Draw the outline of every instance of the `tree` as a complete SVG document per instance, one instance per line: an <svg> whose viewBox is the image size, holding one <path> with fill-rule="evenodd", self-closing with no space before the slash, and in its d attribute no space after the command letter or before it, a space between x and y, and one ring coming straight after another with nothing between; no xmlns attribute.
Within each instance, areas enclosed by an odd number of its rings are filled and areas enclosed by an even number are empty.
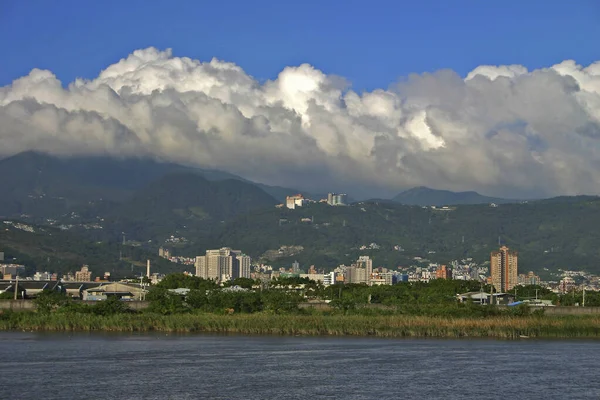
<svg viewBox="0 0 600 400"><path fill-rule="evenodd" d="M209 290L214 289L219 287L214 281L201 278L181 273L176 273L167 275L162 281L158 283L157 287L168 289L186 288L189 289L199 289Z"/></svg>
<svg viewBox="0 0 600 400"><path fill-rule="evenodd" d="M48 290L44 290L33 300L36 307L37 312L44 314L49 314L54 310L60 307L67 305L70 301L68 297L63 293L55 291Z"/></svg>
<svg viewBox="0 0 600 400"><path fill-rule="evenodd" d="M252 289L255 284L257 284L258 283L254 280L249 278L242 277L238 277L240 278L235 278L234 280L227 282L224 285L225 287L238 286L242 288L248 289Z"/></svg>
<svg viewBox="0 0 600 400"><path fill-rule="evenodd" d="M272 289L261 292L261 298L264 305L264 309L277 314L295 312L299 310L298 306L302 299L301 295L296 292L288 292L284 290L275 289Z"/></svg>
<svg viewBox="0 0 600 400"><path fill-rule="evenodd" d="M161 287L153 287L147 294L146 298L150 303L148 309L150 311L165 315L170 314L174 314L189 311L189 309L182 296L178 294L170 293L169 290Z"/></svg>
<svg viewBox="0 0 600 400"><path fill-rule="evenodd" d="M185 298L185 303L190 307L196 309L205 309L208 304L208 297L205 290L192 289L188 293Z"/></svg>
<svg viewBox="0 0 600 400"><path fill-rule="evenodd" d="M105 316L117 314L122 313L133 312L126 304L115 296L109 296L106 300L97 302L92 308L92 312L98 315Z"/></svg>

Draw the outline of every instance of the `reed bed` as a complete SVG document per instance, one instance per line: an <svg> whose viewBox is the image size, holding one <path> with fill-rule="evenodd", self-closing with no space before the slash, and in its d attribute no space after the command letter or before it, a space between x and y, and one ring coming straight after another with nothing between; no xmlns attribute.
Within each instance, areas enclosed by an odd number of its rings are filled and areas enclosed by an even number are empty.
<svg viewBox="0 0 600 400"><path fill-rule="evenodd" d="M600 316L528 316L524 317L502 316L483 318L461 317L460 318L400 315L378 316L348 315L282 315L261 313L225 315L207 313L164 315L148 313L130 314L119 314L104 316L85 313L57 313L43 314L32 312L11 312L0 315L0 330L49 331L95 331L136 332L157 331L161 332L194 333L204 332L273 335L312 335L398 337L416 337L459 338L464 337L513 339L522 337L539 338L600 338Z"/></svg>

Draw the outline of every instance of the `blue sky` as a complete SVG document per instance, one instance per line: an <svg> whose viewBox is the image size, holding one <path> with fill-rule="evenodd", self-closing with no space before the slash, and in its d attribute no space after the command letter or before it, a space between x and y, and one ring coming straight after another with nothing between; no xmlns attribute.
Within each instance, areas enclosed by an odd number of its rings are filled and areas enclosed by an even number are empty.
<svg viewBox="0 0 600 400"><path fill-rule="evenodd" d="M600 58L596 39L600 36L600 2L581 0L570 2L551 0L542 1L530 0L496 2L469 0L443 1L319 1L307 0L300 2L272 1L177 1L135 0L75 1L1 0L0 5L0 87L28 73L33 67L51 69L65 85L77 77L93 78L102 69L139 48L155 46L161 49L172 48L175 55L205 60L215 57L237 63L259 80L274 78L283 67L308 62L327 73L343 76L359 91L383 87L410 73L450 68L463 75L480 64L522 64L530 69L548 66L566 59L573 59L584 65Z"/></svg>

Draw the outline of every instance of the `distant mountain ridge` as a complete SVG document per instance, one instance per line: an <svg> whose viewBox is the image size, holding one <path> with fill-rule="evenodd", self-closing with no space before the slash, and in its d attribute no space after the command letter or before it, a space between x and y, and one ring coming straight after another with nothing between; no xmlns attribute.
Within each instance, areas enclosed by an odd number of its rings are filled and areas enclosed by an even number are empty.
<svg viewBox="0 0 600 400"><path fill-rule="evenodd" d="M445 190L438 190L420 186L405 191L392 198L392 201L407 205L432 206L466 205L469 204L486 204L493 203L498 204L517 203L519 200L492 197L482 195L474 191L456 192Z"/></svg>
<svg viewBox="0 0 600 400"><path fill-rule="evenodd" d="M210 181L198 174L184 172L167 175L137 191L131 198L117 208L115 214L122 218L148 222L157 221L163 223L165 218L172 220L188 220L223 219L263 208L271 207L277 204L277 200L255 185L234 179Z"/></svg>
<svg viewBox="0 0 600 400"><path fill-rule="evenodd" d="M47 218L63 214L83 205L100 200L121 203L131 198L137 190L170 174L187 173L203 176L208 181L234 180L258 187L280 202L285 201L285 196L301 192L308 197L313 197L308 193L296 189L258 184L238 176L222 171L197 168L162 162L145 158L117 158L105 156L73 157L63 158L31 151L0 159L0 216L15 216L26 214Z"/></svg>

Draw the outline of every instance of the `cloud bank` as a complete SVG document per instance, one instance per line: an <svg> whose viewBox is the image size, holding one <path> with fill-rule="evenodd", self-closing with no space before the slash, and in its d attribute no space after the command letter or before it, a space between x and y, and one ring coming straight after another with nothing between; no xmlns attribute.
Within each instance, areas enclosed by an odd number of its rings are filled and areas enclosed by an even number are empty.
<svg viewBox="0 0 600 400"><path fill-rule="evenodd" d="M476 190L491 195L511 197L590 193L600 193L600 61L584 68L569 60L547 68L530 71L521 65L479 66L463 78L451 70L412 75L386 88L363 93L354 92L343 78L326 74L307 64L283 69L275 80L260 83L235 64L215 59L208 62L173 56L170 50L141 49L103 70L95 80L77 80L64 87L51 71L35 69L0 90L0 156L7 156L31 149L57 155L88 155L149 156L162 160L225 170L259 182L324 191L344 191L364 197L389 195L410 187L422 185L448 190Z"/></svg>

